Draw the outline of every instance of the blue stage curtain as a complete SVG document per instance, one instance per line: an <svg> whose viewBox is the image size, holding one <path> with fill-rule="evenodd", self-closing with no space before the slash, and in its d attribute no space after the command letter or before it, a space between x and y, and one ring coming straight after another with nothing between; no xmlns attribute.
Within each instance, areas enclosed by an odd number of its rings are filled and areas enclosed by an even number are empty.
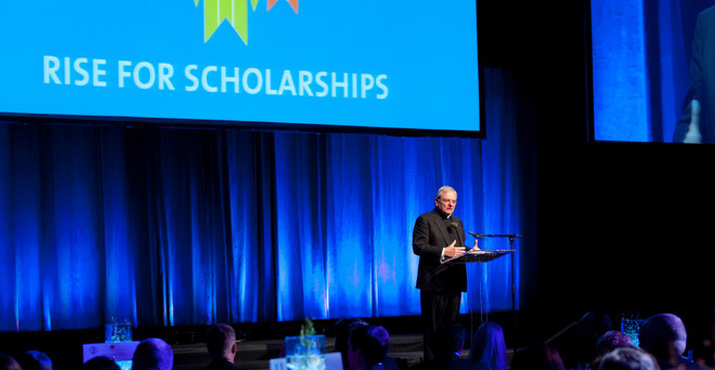
<svg viewBox="0 0 715 370"><path fill-rule="evenodd" d="M489 68L485 74L488 135L487 139L246 130L238 128L161 128L141 126L7 122L0 123L0 266L0 331L24 331L95 328L109 322L129 322L140 327L206 324L217 322L260 322L410 315L419 315L419 293L415 287L418 258L411 250L413 224L419 214L433 210L436 188L447 183L457 189L459 197L457 212L468 230L483 233L519 232L524 223L522 187L534 186L525 179L517 126L519 107L513 74ZM518 259L503 258L488 264L469 264L470 289L463 302L462 313L511 310L511 268L518 278ZM493 250L510 247L495 239L485 246Z"/></svg>

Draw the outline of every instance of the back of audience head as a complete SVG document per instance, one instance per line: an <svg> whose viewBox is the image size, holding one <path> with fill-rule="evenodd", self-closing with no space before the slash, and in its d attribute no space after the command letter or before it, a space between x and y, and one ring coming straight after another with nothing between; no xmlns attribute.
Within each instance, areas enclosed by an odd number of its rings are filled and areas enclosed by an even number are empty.
<svg viewBox="0 0 715 370"><path fill-rule="evenodd" d="M33 350L17 355L16 359L23 370L52 370L53 366L51 360L45 353Z"/></svg>
<svg viewBox="0 0 715 370"><path fill-rule="evenodd" d="M132 361L132 370L171 370L173 366L173 350L165 341L159 338L150 338L140 342L135 351Z"/></svg>
<svg viewBox="0 0 715 370"><path fill-rule="evenodd" d="M493 370L507 370L507 357L506 346L502 327L498 323L492 322L486 322L481 324L473 336L472 345L470 352L470 359L475 362L483 363Z"/></svg>
<svg viewBox="0 0 715 370"><path fill-rule="evenodd" d="M602 357L599 364L598 370L661 370L654 356L641 349L634 347L626 347L617 348Z"/></svg>
<svg viewBox="0 0 715 370"><path fill-rule="evenodd" d="M210 356L213 360L222 358L234 362L237 353L236 336L235 330L229 324L218 323L220 324L213 325L207 332L207 349Z"/></svg>
<svg viewBox="0 0 715 370"><path fill-rule="evenodd" d="M579 321L579 328L588 338L593 339L594 343L601 336L606 332L613 328L612 321L609 315L602 312L592 311L585 314Z"/></svg>
<svg viewBox="0 0 715 370"><path fill-rule="evenodd" d="M351 331L355 328L362 326L368 326L369 324L365 321L361 319L357 318L352 318L348 319L342 319L335 323L335 345L336 351L340 352L344 354L347 350L348 341Z"/></svg>
<svg viewBox="0 0 715 370"><path fill-rule="evenodd" d="M640 347L654 356L660 364L668 363L672 366L676 366L681 356L685 352L687 341L687 335L685 327L682 321L678 316L668 313L663 313L651 316L644 322L639 333Z"/></svg>
<svg viewBox="0 0 715 370"><path fill-rule="evenodd" d="M335 323L335 350L341 353L343 365L343 369L347 370L349 367L347 355L349 335L352 330L361 326L368 326L369 324L364 320L356 318L350 318L348 319L342 319Z"/></svg>
<svg viewBox="0 0 715 370"><path fill-rule="evenodd" d="M22 370L19 363L18 362L15 358L8 354L2 353L0 353L0 370Z"/></svg>
<svg viewBox="0 0 715 370"><path fill-rule="evenodd" d="M98 356L91 359L86 362L81 366L81 370L120 370L119 365L115 361L110 358L106 356Z"/></svg>
<svg viewBox="0 0 715 370"><path fill-rule="evenodd" d="M454 323L449 325L447 329L447 340L448 350L457 354L461 354L463 349L466 336L466 331L463 325L458 323Z"/></svg>
<svg viewBox="0 0 715 370"><path fill-rule="evenodd" d="M577 325L570 330L566 332L563 338L557 339L552 345L559 350L565 367L576 367L590 362L597 356L596 351L596 344L598 340L603 334L612 329L612 322L610 316L603 312L595 311L591 311L586 313L583 317L579 319Z"/></svg>
<svg viewBox="0 0 715 370"><path fill-rule="evenodd" d="M545 343L537 343L515 353L512 361L511 370L564 370L565 368L558 351Z"/></svg>
<svg viewBox="0 0 715 370"><path fill-rule="evenodd" d="M369 325L365 326L360 326L351 330L348 342L348 348L347 353L349 369L358 370L366 367L373 366L383 361L387 353L389 346L389 335L386 329L381 326Z"/></svg>
<svg viewBox="0 0 715 370"><path fill-rule="evenodd" d="M460 356L463 349L466 336L466 330L460 323L452 323L441 328L437 333L438 347L438 356L447 359Z"/></svg>
<svg viewBox="0 0 715 370"><path fill-rule="evenodd" d="M631 337L625 333L617 330L608 331L601 336L596 343L596 356L602 356L608 353L617 348L626 347L634 347L632 341Z"/></svg>

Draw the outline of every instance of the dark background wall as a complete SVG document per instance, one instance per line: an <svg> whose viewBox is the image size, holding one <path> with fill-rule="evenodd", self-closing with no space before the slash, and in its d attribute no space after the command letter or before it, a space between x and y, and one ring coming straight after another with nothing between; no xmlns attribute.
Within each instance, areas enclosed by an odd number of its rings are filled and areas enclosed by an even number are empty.
<svg viewBox="0 0 715 370"><path fill-rule="evenodd" d="M521 333L526 336L542 337L555 332L592 310L605 311L617 321L621 313L635 312L644 317L657 312L673 312L683 317L692 339L709 333L713 302L712 275L712 244L709 233L713 226L713 180L710 163L714 157L713 147L666 144L589 143L588 43L585 37L588 2L530 2L522 4L492 0L479 0L480 54L484 64L519 70L528 78L537 107L537 128L524 128L535 133L538 182L538 262L524 264L522 283L534 286L520 315Z"/></svg>

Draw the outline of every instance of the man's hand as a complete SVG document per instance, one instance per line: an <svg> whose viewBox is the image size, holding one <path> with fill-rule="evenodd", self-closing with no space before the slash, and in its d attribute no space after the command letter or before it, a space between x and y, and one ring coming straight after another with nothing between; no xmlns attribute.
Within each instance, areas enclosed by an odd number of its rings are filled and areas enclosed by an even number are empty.
<svg viewBox="0 0 715 370"><path fill-rule="evenodd" d="M444 252L444 256L448 258L449 258L462 254L466 251L466 247L455 247L456 243L456 239L450 245L445 248Z"/></svg>
<svg viewBox="0 0 715 370"><path fill-rule="evenodd" d="M475 239L473 248L471 249L477 250L481 250L478 247L478 239Z"/></svg>

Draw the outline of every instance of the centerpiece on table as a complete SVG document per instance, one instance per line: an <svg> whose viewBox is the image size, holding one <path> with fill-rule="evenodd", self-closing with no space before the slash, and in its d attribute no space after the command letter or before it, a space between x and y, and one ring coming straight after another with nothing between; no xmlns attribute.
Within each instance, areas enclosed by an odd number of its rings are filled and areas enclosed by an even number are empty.
<svg viewBox="0 0 715 370"><path fill-rule="evenodd" d="M301 328L299 336L289 336L285 338L286 356L286 364L288 368L292 370L325 370L325 336L321 334L317 335L316 334L312 319L306 318L305 323Z"/></svg>

